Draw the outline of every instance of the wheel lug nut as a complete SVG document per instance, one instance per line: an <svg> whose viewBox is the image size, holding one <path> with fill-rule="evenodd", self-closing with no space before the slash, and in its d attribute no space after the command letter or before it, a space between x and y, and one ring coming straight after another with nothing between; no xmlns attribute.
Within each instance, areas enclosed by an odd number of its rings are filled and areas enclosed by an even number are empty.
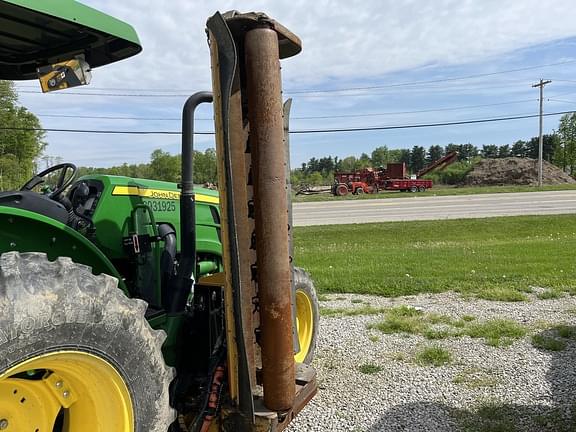
<svg viewBox="0 0 576 432"><path fill-rule="evenodd" d="M8 425L8 420L4 419L1 419L0 422L0 430L2 430L7 429Z"/></svg>

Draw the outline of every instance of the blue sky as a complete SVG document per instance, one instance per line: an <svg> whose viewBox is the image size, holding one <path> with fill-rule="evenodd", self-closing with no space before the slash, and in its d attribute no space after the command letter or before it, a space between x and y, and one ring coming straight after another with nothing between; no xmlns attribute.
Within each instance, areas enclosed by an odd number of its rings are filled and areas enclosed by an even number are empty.
<svg viewBox="0 0 576 432"><path fill-rule="evenodd" d="M538 113L538 91L530 86L541 78L553 80L545 89L545 113L576 109L576 11L568 1L525 1L521 2L437 0L433 2L411 1L295 1L289 2L256 0L239 3L232 1L193 2L174 0L165 8L151 13L134 0L118 2L93 0L86 3L131 22L139 33L145 50L137 57L94 71L92 85L75 91L85 95L53 94L41 95L35 82L17 83L21 102L39 116L45 128L179 131L181 122L169 120L112 120L93 117L129 117L161 119L179 118L185 95L208 88L210 80L208 50L204 33L204 20L217 9L263 10L302 37L304 53L283 63L284 96L294 98L291 125L293 130L386 126L455 121ZM538 120L533 118L506 122L418 129L320 134L298 134L291 137L292 166L298 166L312 157L359 155L381 145L395 148L469 142L479 147L485 144L511 144L518 139L527 139L538 134ZM47 134L49 145L46 153L85 166L107 166L148 161L150 153L158 147L175 154L180 150L179 136L69 134L53 132ZM211 108L205 107L198 111L197 131L213 130ZM196 136L196 149L213 148L213 137ZM557 127L559 117L547 117L544 122L545 133ZM106 96L102 93L156 96ZM86 116L91 118L65 118L60 115Z"/></svg>

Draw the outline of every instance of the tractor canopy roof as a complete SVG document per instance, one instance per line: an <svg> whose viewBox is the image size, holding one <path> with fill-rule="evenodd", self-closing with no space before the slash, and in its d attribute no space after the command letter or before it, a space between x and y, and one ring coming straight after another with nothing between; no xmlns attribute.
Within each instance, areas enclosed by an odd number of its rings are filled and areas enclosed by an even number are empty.
<svg viewBox="0 0 576 432"><path fill-rule="evenodd" d="M10 80L37 79L37 68L43 66L69 60L82 53L86 61L92 68L115 62L139 53L142 49L137 35L133 27L126 23L73 0L0 0L0 79Z"/></svg>

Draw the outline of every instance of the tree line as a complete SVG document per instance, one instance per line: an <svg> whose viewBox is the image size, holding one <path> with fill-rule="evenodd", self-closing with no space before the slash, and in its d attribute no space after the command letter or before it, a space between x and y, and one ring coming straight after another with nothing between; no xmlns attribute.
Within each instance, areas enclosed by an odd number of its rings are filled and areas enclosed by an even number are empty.
<svg viewBox="0 0 576 432"><path fill-rule="evenodd" d="M79 175L100 174L125 176L136 178L141 178L174 182L180 182L181 178L181 154L173 155L160 149L152 151L150 163L132 164L124 164L107 168L83 167L79 167ZM195 184L213 183L217 183L216 158L215 150L210 148L203 152L199 151L194 151L193 157L194 169L193 176Z"/></svg>
<svg viewBox="0 0 576 432"><path fill-rule="evenodd" d="M410 173L414 173L452 151L458 151L458 162L439 173L431 175L437 181L450 183L455 182L467 172L479 158L502 158L514 156L537 159L538 155L538 137L533 137L527 141L519 140L511 144L499 145L484 145L480 148L470 143L464 144L433 145L427 148L416 145L409 149L391 149L384 145L376 148L369 154L363 153L358 157L352 155L344 158L328 156L312 159L291 171L292 184L306 184L319 185L332 183L334 171L349 172L369 167L378 168L393 162L405 162ZM43 155L46 146L45 135L36 116L18 103L18 98L13 83L9 81L0 81L0 124L9 125L12 129L0 130L0 190L17 189L36 172L54 164L62 162L62 158ZM159 149L153 151L149 163L119 165L108 168L83 167L79 169L81 175L95 173L180 182L181 157ZM573 176L576 174L576 113L563 115L555 132L543 136L543 158ZM194 151L194 181L198 184L217 182L215 149L209 149L203 152Z"/></svg>
<svg viewBox="0 0 576 432"><path fill-rule="evenodd" d="M375 148L370 154L362 153L360 157L350 156L341 159L337 157L328 156L320 158L313 157L306 163L302 163L300 167L293 170L291 179L293 184L326 185L332 183L334 172L352 172L370 167L375 168L383 167L390 163L405 163L410 173L415 173L449 153L454 151L458 152L458 162L449 167L443 173L429 174L436 181L444 183L456 183L460 180L471 170L474 163L483 158L499 158L516 157L537 159L539 150L539 137L533 137L527 141L519 140L512 144L496 145L484 145L480 148L470 143L464 144L433 145L427 148L416 145L409 149L389 149L386 145ZM576 113L563 115L560 120L558 130L550 134L543 135L543 159L554 164L571 175L576 174Z"/></svg>

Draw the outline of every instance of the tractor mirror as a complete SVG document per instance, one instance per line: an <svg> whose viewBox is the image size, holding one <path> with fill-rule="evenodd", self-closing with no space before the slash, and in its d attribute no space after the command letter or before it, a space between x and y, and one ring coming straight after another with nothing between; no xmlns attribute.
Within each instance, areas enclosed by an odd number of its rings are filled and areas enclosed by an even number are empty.
<svg viewBox="0 0 576 432"><path fill-rule="evenodd" d="M84 55L80 55L70 60L38 68L37 71L41 87L43 92L48 92L89 84L91 79L90 67L84 59Z"/></svg>

